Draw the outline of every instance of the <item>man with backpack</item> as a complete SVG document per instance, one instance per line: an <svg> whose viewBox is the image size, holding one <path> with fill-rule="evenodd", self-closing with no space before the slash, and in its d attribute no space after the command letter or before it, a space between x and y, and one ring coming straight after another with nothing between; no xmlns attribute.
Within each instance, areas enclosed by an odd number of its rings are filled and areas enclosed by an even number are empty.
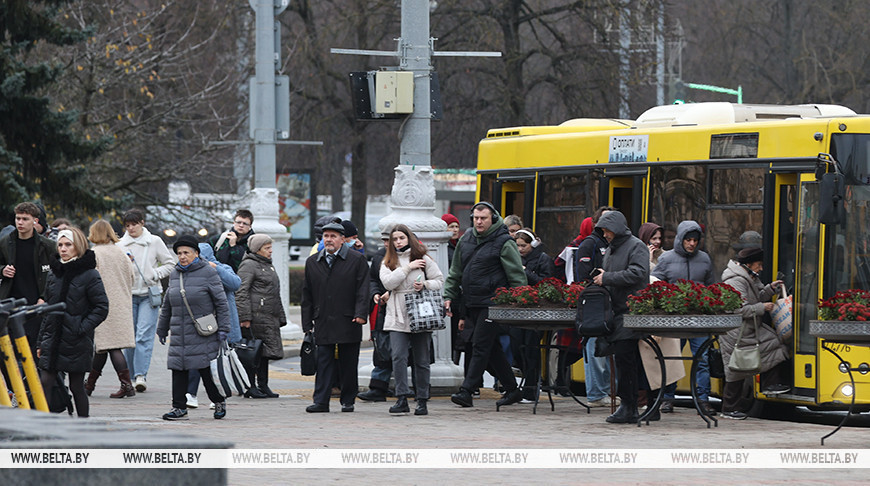
<svg viewBox="0 0 870 486"><path fill-rule="evenodd" d="M597 337L586 338L583 344L583 351L585 355L585 364L584 368L587 403L588 407L605 407L610 406L610 400L606 399L611 392L610 385L610 366L606 357L598 357L594 355ZM602 266L603 259L608 243L604 238L602 229L594 229L583 239L575 253L574 276L574 282L587 282L591 280L593 270ZM594 227L604 213L616 210L609 206L601 206L589 219L589 226ZM585 219L581 225L581 235L583 232L583 225L587 224Z"/></svg>
<svg viewBox="0 0 870 486"><path fill-rule="evenodd" d="M628 310L627 300L629 295L645 288L649 281L649 250L643 242L632 234L626 223L625 217L619 210L604 213L596 225L596 229L600 228L609 244L604 256L601 272L594 272L593 282L606 288L610 294L613 316L612 333L602 338L608 343L606 354L614 354L617 376L617 394L621 400L619 408L605 420L609 423L636 423L638 418L637 402L639 385L639 360L638 341L641 336L633 331L623 327L623 316Z"/></svg>
<svg viewBox="0 0 870 486"><path fill-rule="evenodd" d="M499 341L500 327L488 319L488 310L496 289L502 287L514 287L527 285L527 279L516 243L510 235L499 214L491 203L479 202L472 207L472 228L462 236L456 246L454 256L444 288L444 298L448 316L452 316L451 302L461 297L464 305L464 317L459 323L459 330L463 329L467 320L474 325L472 337L473 352L466 376L459 392L451 396L452 402L464 407L473 407L472 390L476 388L488 364L495 373L496 377L506 390L504 397L497 402L497 406L509 405L521 401L522 393L518 387L512 370Z"/></svg>

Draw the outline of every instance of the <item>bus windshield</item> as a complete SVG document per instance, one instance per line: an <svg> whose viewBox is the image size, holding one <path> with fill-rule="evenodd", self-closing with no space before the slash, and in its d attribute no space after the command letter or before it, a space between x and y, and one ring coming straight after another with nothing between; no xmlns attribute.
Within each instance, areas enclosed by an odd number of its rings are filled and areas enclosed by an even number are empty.
<svg viewBox="0 0 870 486"><path fill-rule="evenodd" d="M844 202L845 218L841 224L828 226L826 238L829 253L826 258L825 291L826 295L832 295L837 291L857 288L870 290L870 174L870 134L833 134L831 141L831 154L840 164L841 169L846 177L846 189Z"/></svg>

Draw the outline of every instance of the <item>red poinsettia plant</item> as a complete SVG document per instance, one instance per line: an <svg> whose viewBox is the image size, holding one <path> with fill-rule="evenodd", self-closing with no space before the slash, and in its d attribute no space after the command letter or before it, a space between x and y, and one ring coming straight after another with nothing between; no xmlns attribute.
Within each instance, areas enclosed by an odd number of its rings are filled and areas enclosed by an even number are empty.
<svg viewBox="0 0 870 486"><path fill-rule="evenodd" d="M576 307L579 294L583 289L582 285L575 283L567 285L558 279L550 277L542 280L534 286L525 286L510 288L500 288L496 290L493 302L499 305L508 305L520 307L551 306L559 306Z"/></svg>
<svg viewBox="0 0 870 486"><path fill-rule="evenodd" d="M870 292L859 289L851 289L844 291L839 291L833 296L827 299L820 300L818 306L820 320L863 321L870 321Z"/></svg>
<svg viewBox="0 0 870 486"><path fill-rule="evenodd" d="M680 280L675 284L659 281L650 284L636 295L629 297L628 302L631 314L670 315L681 315L698 314L711 315L728 313L740 308L742 304L740 293L728 284L719 283L708 286L685 280Z"/></svg>

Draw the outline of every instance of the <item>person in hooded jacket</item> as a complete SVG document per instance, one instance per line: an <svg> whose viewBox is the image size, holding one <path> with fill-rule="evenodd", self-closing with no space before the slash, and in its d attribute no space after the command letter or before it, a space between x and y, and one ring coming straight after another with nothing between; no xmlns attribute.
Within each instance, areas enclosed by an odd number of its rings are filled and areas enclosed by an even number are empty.
<svg viewBox="0 0 870 486"><path fill-rule="evenodd" d="M537 377L539 372L540 352L538 345L541 340L541 333L537 331L511 327L509 331L514 348L513 354L523 373L523 402L534 402L537 397ZM522 228L515 233L514 237L522 259L523 265L529 285L536 285L541 281L555 276L555 266L552 258L541 250L542 241L533 232L530 228Z"/></svg>
<svg viewBox="0 0 870 486"><path fill-rule="evenodd" d="M235 293L241 285L241 279L233 270L231 266L217 261L215 257L213 247L207 243L199 243L200 257L216 270L224 287L230 314L230 330L228 334L228 341L231 345L238 342L242 339L235 298ZM201 378L198 371L194 369L189 371L188 390L186 395L188 408L198 408L197 394Z"/></svg>
<svg viewBox="0 0 870 486"><path fill-rule="evenodd" d="M617 393L621 401L618 409L605 420L609 423L636 423L638 418L637 402L639 385L639 360L638 341L641 336L635 332L623 326L623 317L628 311L628 297L646 287L649 282L649 251L645 244L631 233L624 215L618 211L611 211L603 214L596 225L602 232L609 244L602 263L602 271L593 276L593 282L606 288L610 293L613 315L613 332L603 338L607 345L603 352L614 354L617 377Z"/></svg>
<svg viewBox="0 0 870 486"><path fill-rule="evenodd" d="M167 336L171 335L166 367L172 371L172 410L163 415L163 419L171 421L188 419L186 391L189 383L189 370L198 369L209 398L215 404L214 419L221 419L226 416L226 400L215 385L209 362L217 357L222 341L226 341L230 326L230 314L225 292L217 271L199 256L199 247L195 237L183 234L172 246L179 260L170 276L169 286L161 305L156 333L162 346L166 344ZM218 331L208 336L199 335L193 319L215 314Z"/></svg>
<svg viewBox="0 0 870 486"><path fill-rule="evenodd" d="M743 304L739 311L743 318L742 329L733 329L719 338L725 372L725 385L723 389L721 416L734 419L745 419L748 405L741 397L744 379L752 378L754 374L735 372L727 366L734 348L759 344L761 359L761 383L762 393L766 395L776 395L788 392L792 388L787 384L789 352L788 347L780 341L773 328L761 322L763 316L774 308L774 303L770 301L783 283L779 280L766 285L761 282L759 275L762 270L764 251L760 248L749 248L741 249L735 260L730 260L726 269L722 275L723 282L731 286L741 294ZM742 341L737 343L738 335Z"/></svg>
<svg viewBox="0 0 870 486"><path fill-rule="evenodd" d="M675 285L680 280L686 280L705 285L711 285L717 281L709 255L705 252L700 250L703 233L701 226L696 222L691 220L681 221L678 226L673 249L662 253L655 268L651 273L652 277ZM710 386L710 379L709 366L706 357L702 357L698 362L697 377L697 394L701 410L708 415L715 415L716 411L709 402ZM666 387L661 408L662 412L668 413L673 411L673 402L675 397L676 383L672 383ZM694 355L706 340L705 336L687 339ZM685 341L681 340L681 348L685 345Z"/></svg>
<svg viewBox="0 0 870 486"><path fill-rule="evenodd" d="M257 234L248 239L249 252L241 263L238 273L242 281L239 289L236 293L236 302L241 327L251 333L255 339L262 339L262 356L257 370L247 370L252 387L245 395L251 398L277 398L278 394L274 393L268 386L268 370L269 360L279 360L284 358L280 328L287 324L281 297L279 278L272 261L272 239L266 234ZM258 385L254 386L254 374Z"/></svg>
<svg viewBox="0 0 870 486"><path fill-rule="evenodd" d="M51 270L46 283L45 295L47 304L64 302L66 307L62 314L45 316L39 329L37 352L41 383L44 390L51 390L59 371L67 372L69 376L69 388L72 393L76 411L79 417L89 417L89 403L84 384L84 375L91 367L94 355L94 330L108 317L109 303L100 275L96 269L96 258L94 252L89 250L86 238L78 228L59 231L57 244L58 256L49 263Z"/></svg>
<svg viewBox="0 0 870 486"><path fill-rule="evenodd" d="M584 363L584 374L587 402L588 407L611 407L611 401L609 397L612 391L610 384L611 368L609 360L605 357L595 356L595 350L598 338L589 336L582 344L582 353L585 358ZM586 237L582 240L575 254L574 276L576 282L587 283L591 280L594 269L601 268L608 241L604 238L602 229L592 229L604 213L617 210L609 206L601 206L593 214L590 220L589 230ZM571 365L580 357L566 351L565 356L565 364L559 364L560 371L565 374L562 370ZM581 225L581 233L583 232L585 221Z"/></svg>

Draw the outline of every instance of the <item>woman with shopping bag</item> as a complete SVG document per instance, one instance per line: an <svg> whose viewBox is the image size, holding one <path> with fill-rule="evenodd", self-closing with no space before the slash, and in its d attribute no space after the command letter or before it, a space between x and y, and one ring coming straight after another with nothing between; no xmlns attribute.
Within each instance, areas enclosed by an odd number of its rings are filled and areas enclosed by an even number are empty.
<svg viewBox="0 0 870 486"><path fill-rule="evenodd" d="M791 387L787 385L787 367L789 355L788 350L771 327L761 322L764 314L774 309L774 303L770 300L783 283L778 280L766 285L762 284L759 275L762 270L764 253L761 248L747 248L740 251L735 260L730 260L722 276L723 282L731 286L741 294L743 304L739 311L743 318L742 326L720 336L720 347L725 368L725 383L722 399L722 416L727 418L742 419L746 418L746 406L741 403L741 393L743 389L743 381L755 375L752 371L737 371L729 366L735 348L740 349L750 348L757 345L760 355L760 366L762 394L770 395L781 394L789 391Z"/></svg>
<svg viewBox="0 0 870 486"><path fill-rule="evenodd" d="M430 386L430 349L431 331L412 332L409 313L413 311L408 306L406 297L413 293L419 293L425 290L440 291L443 286L444 277L434 260L427 255L426 248L410 230L407 226L400 224L391 229L387 250L380 269L380 278L385 288L391 293L391 297L387 302L384 330L390 333L390 340L393 368L396 384L395 393L398 401L389 409L389 413L406 413L411 411L407 399L410 394L407 371L409 345L413 354L413 367L417 405L414 415L428 415L427 403ZM432 308L439 316L443 305Z"/></svg>

